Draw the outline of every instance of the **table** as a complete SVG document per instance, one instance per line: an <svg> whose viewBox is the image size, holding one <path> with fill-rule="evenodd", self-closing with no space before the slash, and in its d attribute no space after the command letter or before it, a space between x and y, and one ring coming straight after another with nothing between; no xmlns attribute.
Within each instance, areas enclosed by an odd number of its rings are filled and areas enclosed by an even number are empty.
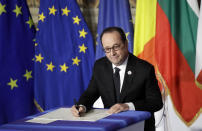
<svg viewBox="0 0 202 131"><path fill-rule="evenodd" d="M60 120L46 124L33 123L25 122L28 120L44 114L54 110L56 109L52 109L32 116L29 116L23 119L10 123L0 126L0 131L37 131L86 131L112 131L116 130L121 131L135 131L135 130L139 131L143 131L144 129L144 120L148 119L152 115L148 112L144 111L128 111L110 115L110 116L104 118L96 121L95 122L81 121L64 121Z"/></svg>

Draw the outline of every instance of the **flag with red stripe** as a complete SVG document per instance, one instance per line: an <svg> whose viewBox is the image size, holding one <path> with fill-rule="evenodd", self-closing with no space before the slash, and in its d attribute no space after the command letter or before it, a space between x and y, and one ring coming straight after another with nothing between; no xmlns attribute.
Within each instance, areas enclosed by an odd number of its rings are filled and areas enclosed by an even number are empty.
<svg viewBox="0 0 202 131"><path fill-rule="evenodd" d="M167 87L170 96L175 110L177 114L186 125L191 125L198 117L201 112L202 100L202 91L195 83L195 72L196 50L196 42L197 34L198 18L195 12L191 7L189 2L185 0L175 1L177 0L150 0L152 1L144 0L137 1L136 16L135 34L134 45L134 54L141 58L145 59L150 62L155 66L157 76L161 85ZM149 8L150 10L146 9Z"/></svg>

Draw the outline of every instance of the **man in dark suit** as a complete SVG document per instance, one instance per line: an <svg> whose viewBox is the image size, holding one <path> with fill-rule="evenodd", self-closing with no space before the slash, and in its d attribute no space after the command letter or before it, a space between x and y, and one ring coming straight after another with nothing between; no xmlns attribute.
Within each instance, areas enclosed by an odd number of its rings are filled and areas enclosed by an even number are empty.
<svg viewBox="0 0 202 131"><path fill-rule="evenodd" d="M94 102L101 96L103 103L105 108L109 108L109 113L117 113L122 111L131 110L149 111L152 115L151 118L145 121L145 131L155 131L155 125L154 112L155 112L161 109L163 105L161 95L153 66L147 62L138 58L132 54L128 52L128 42L125 35L124 31L120 28L116 27L110 27L105 29L101 35L101 40L106 56L96 61L94 65L93 73L92 78L87 89L80 98L78 103L81 105L78 110L73 105L71 110L74 116L79 116L79 113L83 113L91 109Z"/></svg>

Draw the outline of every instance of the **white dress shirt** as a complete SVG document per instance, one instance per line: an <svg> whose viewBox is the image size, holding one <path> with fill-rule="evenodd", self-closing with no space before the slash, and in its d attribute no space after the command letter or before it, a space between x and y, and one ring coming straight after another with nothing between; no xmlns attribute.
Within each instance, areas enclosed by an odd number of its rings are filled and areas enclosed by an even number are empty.
<svg viewBox="0 0 202 131"><path fill-rule="evenodd" d="M123 84L125 73L128 60L128 56L126 59L121 65L117 66L113 64L112 65L113 69L113 73L115 73L115 67L119 68L120 69L119 73L120 77L120 92L121 92ZM127 104L129 106L129 110L135 110L135 107L133 103L131 102L127 102L129 103L124 103Z"/></svg>

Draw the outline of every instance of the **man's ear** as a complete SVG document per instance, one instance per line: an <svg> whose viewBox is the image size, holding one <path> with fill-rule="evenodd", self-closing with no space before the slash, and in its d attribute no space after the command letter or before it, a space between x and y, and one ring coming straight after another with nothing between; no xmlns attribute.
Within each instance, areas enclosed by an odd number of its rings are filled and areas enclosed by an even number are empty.
<svg viewBox="0 0 202 131"><path fill-rule="evenodd" d="M127 41L126 39L125 44L128 49L128 40Z"/></svg>

